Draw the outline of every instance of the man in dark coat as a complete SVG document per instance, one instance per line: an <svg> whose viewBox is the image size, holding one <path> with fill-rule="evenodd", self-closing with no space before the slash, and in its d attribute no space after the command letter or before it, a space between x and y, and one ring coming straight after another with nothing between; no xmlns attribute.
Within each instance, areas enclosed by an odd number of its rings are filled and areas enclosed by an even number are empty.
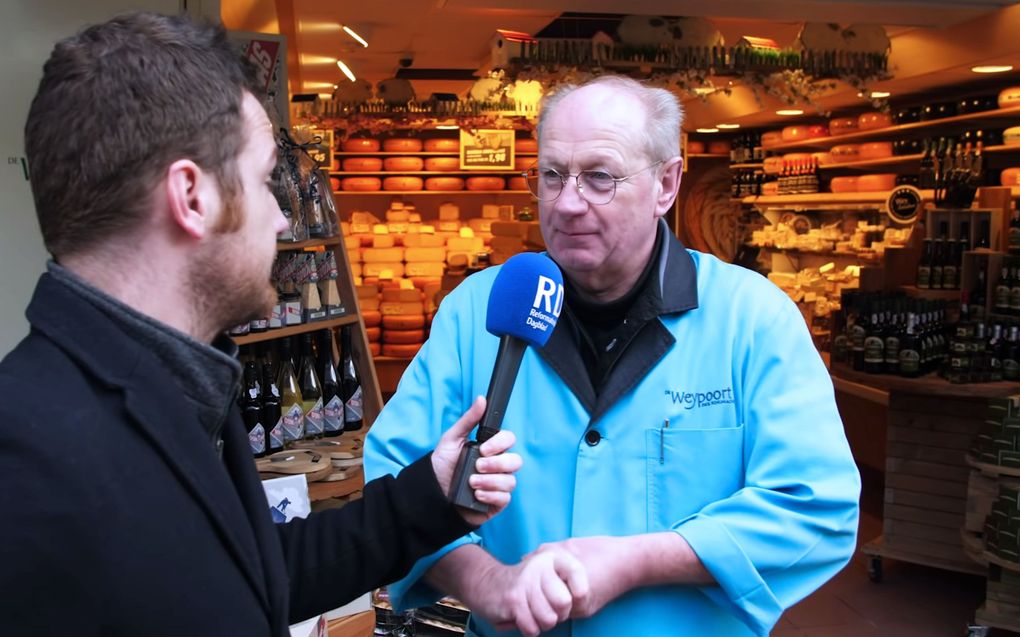
<svg viewBox="0 0 1020 637"><path fill-rule="evenodd" d="M220 27L197 26L184 19L140 13L119 17L59 42L47 63L24 130L33 191L44 242L53 257L27 310L32 332L0 364L0 553L0 632L6 634L286 636L288 625L325 611L405 574L415 561L479 525L506 506L521 457L507 452L514 439L508 431L488 441L471 480L477 499L490 505L488 514L472 514L449 505L445 496L464 439L485 408L480 398L433 451L396 476L369 482L360 501L274 526L233 399L240 375L236 346L222 331L265 314L276 298L269 281L277 234L286 227L270 181L278 156L271 125L243 65Z"/></svg>

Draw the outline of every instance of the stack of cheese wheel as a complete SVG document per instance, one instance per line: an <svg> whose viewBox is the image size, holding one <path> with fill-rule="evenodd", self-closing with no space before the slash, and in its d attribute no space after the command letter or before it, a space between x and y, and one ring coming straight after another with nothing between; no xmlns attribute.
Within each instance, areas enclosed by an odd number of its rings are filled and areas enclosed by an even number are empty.
<svg viewBox="0 0 1020 637"><path fill-rule="evenodd" d="M380 299L377 285L371 284L356 285L356 291L361 318L364 324L371 355L377 357L381 352L381 333L382 315L380 311Z"/></svg>
<svg viewBox="0 0 1020 637"><path fill-rule="evenodd" d="M405 251L405 277L409 279L415 287L421 288L428 283L440 280L445 272L446 250L446 238L435 234L418 232L404 235L403 240Z"/></svg>
<svg viewBox="0 0 1020 637"><path fill-rule="evenodd" d="M361 242L359 237L350 235L349 229L345 234L344 239L345 248L351 268L351 277L359 281L362 276Z"/></svg>
<svg viewBox="0 0 1020 637"><path fill-rule="evenodd" d="M415 288L398 287L381 290L380 310L382 317L382 355L399 358L412 358L417 352L425 340L425 309L421 290Z"/></svg>
<svg viewBox="0 0 1020 637"><path fill-rule="evenodd" d="M404 276L405 270L403 261L405 247L371 247L362 249L363 269L363 276L366 283L373 280L400 278Z"/></svg>

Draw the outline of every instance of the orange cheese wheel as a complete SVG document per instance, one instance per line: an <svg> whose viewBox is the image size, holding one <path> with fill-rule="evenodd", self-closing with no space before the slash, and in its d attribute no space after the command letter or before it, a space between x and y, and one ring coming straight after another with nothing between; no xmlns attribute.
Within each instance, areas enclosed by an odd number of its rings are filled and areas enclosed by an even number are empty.
<svg viewBox="0 0 1020 637"><path fill-rule="evenodd" d="M893 173L885 173L883 174L871 174L861 175L858 179L858 186L857 188L859 192L872 192L892 190L896 184L896 179L897 175Z"/></svg>
<svg viewBox="0 0 1020 637"><path fill-rule="evenodd" d="M864 131L867 130L873 130L887 127L892 125L892 119L889 113L877 112L869 112L861 114L858 118L858 130Z"/></svg>
<svg viewBox="0 0 1020 637"><path fill-rule="evenodd" d="M517 138L515 141L515 153L538 153L538 143L536 139L532 138Z"/></svg>
<svg viewBox="0 0 1020 637"><path fill-rule="evenodd" d="M382 331L381 327L375 326L377 327L366 327L365 331L367 340L370 342L379 342L381 339Z"/></svg>
<svg viewBox="0 0 1020 637"><path fill-rule="evenodd" d="M696 140L692 140L687 142L687 152L690 154L704 154L706 150L704 142Z"/></svg>
<svg viewBox="0 0 1020 637"><path fill-rule="evenodd" d="M424 160L424 169L427 171L455 171L459 170L460 166L458 157L430 157Z"/></svg>
<svg viewBox="0 0 1020 637"><path fill-rule="evenodd" d="M528 190L527 181L524 177L510 177L507 183L507 189L512 190L523 191Z"/></svg>
<svg viewBox="0 0 1020 637"><path fill-rule="evenodd" d="M421 344L424 340L424 332L422 329L398 330L387 329L383 334L382 339L384 343L391 344Z"/></svg>
<svg viewBox="0 0 1020 637"><path fill-rule="evenodd" d="M382 169L383 163L381 159L373 157L360 157L356 158L345 158L342 163L344 171L355 172L377 172Z"/></svg>
<svg viewBox="0 0 1020 637"><path fill-rule="evenodd" d="M420 191L423 187L423 181L420 177L403 176L386 177L383 181L382 186L385 191Z"/></svg>
<svg viewBox="0 0 1020 637"><path fill-rule="evenodd" d="M1003 170L1000 176L1000 182L1002 186L1009 187L1013 187L1020 186L1020 167L1011 167Z"/></svg>
<svg viewBox="0 0 1020 637"><path fill-rule="evenodd" d="M799 125L792 125L783 128L781 131L781 137L782 141L787 142L802 140L807 138L807 126Z"/></svg>
<svg viewBox="0 0 1020 637"><path fill-rule="evenodd" d="M369 342L369 352L372 357L377 357L381 355L381 343L377 342Z"/></svg>
<svg viewBox="0 0 1020 637"><path fill-rule="evenodd" d="M859 152L859 157L861 160L874 159L880 159L892 157L892 142L868 142L860 145Z"/></svg>
<svg viewBox="0 0 1020 637"><path fill-rule="evenodd" d="M811 154L806 152L797 152L795 153L787 153L782 156L784 163L791 165L808 161L811 159Z"/></svg>
<svg viewBox="0 0 1020 637"><path fill-rule="evenodd" d="M346 152L377 152L380 148L379 140L367 138L351 138L344 141L341 146L342 150Z"/></svg>
<svg viewBox="0 0 1020 637"><path fill-rule="evenodd" d="M833 163L833 159L829 151L820 151L811 153L812 158L819 166L823 166L828 165Z"/></svg>
<svg viewBox="0 0 1020 637"><path fill-rule="evenodd" d="M389 152L418 152L422 150L422 140L413 138L391 138L383 141L382 146L384 151Z"/></svg>
<svg viewBox="0 0 1020 637"><path fill-rule="evenodd" d="M422 343L418 343L416 344L383 344L382 349L382 355L397 358L413 358L420 348Z"/></svg>
<svg viewBox="0 0 1020 637"><path fill-rule="evenodd" d="M830 182L830 190L834 193L844 193L857 192L858 186L858 177L854 176L841 176L837 177L833 177Z"/></svg>
<svg viewBox="0 0 1020 637"><path fill-rule="evenodd" d="M834 118L829 120L828 128L830 136L835 136L847 134L855 132L858 130L858 118Z"/></svg>
<svg viewBox="0 0 1020 637"><path fill-rule="evenodd" d="M782 143L782 131L769 131L762 134L761 139L762 146L765 148L771 147Z"/></svg>
<svg viewBox="0 0 1020 637"><path fill-rule="evenodd" d="M720 141L710 141L707 148L709 154L714 154L718 155L729 154L731 149L731 145L729 141L718 140Z"/></svg>
<svg viewBox="0 0 1020 637"><path fill-rule="evenodd" d="M829 136L828 126L822 125L812 125L807 127L806 135L809 139L820 138Z"/></svg>
<svg viewBox="0 0 1020 637"><path fill-rule="evenodd" d="M1015 126L1004 129L1003 133L1003 144L1012 146L1020 144L1020 126Z"/></svg>
<svg viewBox="0 0 1020 637"><path fill-rule="evenodd" d="M1020 106L1020 87L1008 87L1000 92L997 99L998 108L1010 108Z"/></svg>
<svg viewBox="0 0 1020 637"><path fill-rule="evenodd" d="M779 194L779 181L769 181L762 184L762 196L774 196Z"/></svg>
<svg viewBox="0 0 1020 637"><path fill-rule="evenodd" d="M458 139L444 138L433 138L424 140L424 150L427 152L459 152L460 147L460 143Z"/></svg>
<svg viewBox="0 0 1020 637"><path fill-rule="evenodd" d="M778 174L782 172L784 167L784 161L782 157L772 156L764 159L763 164L763 170L765 174Z"/></svg>
<svg viewBox="0 0 1020 637"><path fill-rule="evenodd" d="M377 327L381 324L382 318L382 314L377 310L367 310L361 312L362 319L366 327Z"/></svg>
<svg viewBox="0 0 1020 637"><path fill-rule="evenodd" d="M860 146L855 144L834 145L829 151L834 163L842 163L855 161L860 158Z"/></svg>
<svg viewBox="0 0 1020 637"><path fill-rule="evenodd" d="M430 177L425 180L424 185L425 190L432 191L456 191L463 190L465 186L464 179L459 177Z"/></svg>
<svg viewBox="0 0 1020 637"><path fill-rule="evenodd" d="M527 170L533 166L537 162L537 158L533 156L524 156L522 157L515 157L514 169L522 172ZM690 150L690 142L688 145L688 152L694 152Z"/></svg>
<svg viewBox="0 0 1020 637"><path fill-rule="evenodd" d="M330 186L333 191L339 191L341 188L341 182L340 178L336 177L330 177Z"/></svg>
<svg viewBox="0 0 1020 637"><path fill-rule="evenodd" d="M382 317L382 326L388 330L413 330L423 328L425 324L425 320L424 315L418 314L410 315L386 315Z"/></svg>
<svg viewBox="0 0 1020 637"><path fill-rule="evenodd" d="M405 172L422 171L425 162L419 157L387 157L383 162L383 167L385 171L401 171Z"/></svg>
<svg viewBox="0 0 1020 637"><path fill-rule="evenodd" d="M348 177L341 180L341 188L345 191L378 191L381 186L381 179L374 177Z"/></svg>
<svg viewBox="0 0 1020 637"><path fill-rule="evenodd" d="M492 191L503 190L505 186L504 179L499 177L485 176L479 176L475 177L470 177L466 179L466 185L468 190L473 191Z"/></svg>

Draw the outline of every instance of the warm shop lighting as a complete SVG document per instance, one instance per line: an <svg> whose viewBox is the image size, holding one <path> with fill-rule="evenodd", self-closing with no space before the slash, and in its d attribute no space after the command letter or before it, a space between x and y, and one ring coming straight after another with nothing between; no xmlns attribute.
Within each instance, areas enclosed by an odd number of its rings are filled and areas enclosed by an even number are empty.
<svg viewBox="0 0 1020 637"><path fill-rule="evenodd" d="M443 125L437 125L436 128L438 130L456 130L460 128L457 124L445 124Z"/></svg>
<svg viewBox="0 0 1020 637"><path fill-rule="evenodd" d="M697 95L705 95L713 93L717 90L713 87L694 87L693 92Z"/></svg>
<svg viewBox="0 0 1020 637"><path fill-rule="evenodd" d="M351 28L345 25L341 25L342 30L358 42L364 47L368 47L367 41L363 38Z"/></svg>
<svg viewBox="0 0 1020 637"><path fill-rule="evenodd" d="M327 90L334 86L332 83L326 82L308 81L304 81L303 84L304 89L309 92L318 92L323 90Z"/></svg>
<svg viewBox="0 0 1020 637"><path fill-rule="evenodd" d="M320 93L319 92L318 97L323 100L331 99L332 98L332 94L328 93Z"/></svg>
<svg viewBox="0 0 1020 637"><path fill-rule="evenodd" d="M352 82L356 81L356 77L349 67L341 60L337 60L336 64L348 79Z"/></svg>
<svg viewBox="0 0 1020 637"><path fill-rule="evenodd" d="M1011 71L1014 67L1011 65L979 65L971 68L972 72L979 73L999 73Z"/></svg>
<svg viewBox="0 0 1020 637"><path fill-rule="evenodd" d="M698 133L715 133L719 132L719 128L697 128L696 131Z"/></svg>
<svg viewBox="0 0 1020 637"><path fill-rule="evenodd" d="M787 116L795 116L802 115L804 111L801 109L781 109L776 111L776 115Z"/></svg>
<svg viewBox="0 0 1020 637"><path fill-rule="evenodd" d="M337 58L335 57L326 56L303 53L300 56L300 63L302 66L311 65L330 65L335 63Z"/></svg>
<svg viewBox="0 0 1020 637"><path fill-rule="evenodd" d="M872 91L869 96L873 99L878 99L890 97L891 93L887 91Z"/></svg>
<svg viewBox="0 0 1020 637"><path fill-rule="evenodd" d="M741 128L739 124L721 123L716 125L716 128L721 129L736 129Z"/></svg>

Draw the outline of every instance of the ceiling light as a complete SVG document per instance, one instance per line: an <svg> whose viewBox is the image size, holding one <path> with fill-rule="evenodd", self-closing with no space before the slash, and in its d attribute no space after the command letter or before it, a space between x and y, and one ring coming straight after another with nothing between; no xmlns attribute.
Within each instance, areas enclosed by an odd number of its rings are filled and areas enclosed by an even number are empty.
<svg viewBox="0 0 1020 637"><path fill-rule="evenodd" d="M890 97L891 93L887 91L873 91L869 94L871 99L880 99Z"/></svg>
<svg viewBox="0 0 1020 637"><path fill-rule="evenodd" d="M698 128L697 127L696 132L701 133L715 133L719 132L719 128Z"/></svg>
<svg viewBox="0 0 1020 637"><path fill-rule="evenodd" d="M364 47L368 47L367 41L358 34L352 29L345 25L341 25L342 30L348 34L351 37L360 43Z"/></svg>
<svg viewBox="0 0 1020 637"><path fill-rule="evenodd" d="M356 77L349 67L341 60L337 60L336 64L339 68L347 77L352 82L356 81Z"/></svg>
<svg viewBox="0 0 1020 637"><path fill-rule="evenodd" d="M323 100L331 99L332 98L332 94L328 93L320 93L319 92L318 97Z"/></svg>
<svg viewBox="0 0 1020 637"><path fill-rule="evenodd" d="M802 109L781 109L776 111L776 115L787 116L795 116L804 114Z"/></svg>
<svg viewBox="0 0 1020 637"><path fill-rule="evenodd" d="M971 68L972 72L979 73L996 73L1007 72L1013 70L1013 65L979 65Z"/></svg>
<svg viewBox="0 0 1020 637"><path fill-rule="evenodd" d="M697 95L705 95L713 93L716 89L713 87L694 87L693 92Z"/></svg>
<svg viewBox="0 0 1020 637"><path fill-rule="evenodd" d="M721 123L716 125L716 128L721 129L735 129L740 128L740 125L738 124Z"/></svg>
<svg viewBox="0 0 1020 637"><path fill-rule="evenodd" d="M437 125L435 129L442 130L456 130L460 128L457 124L444 124L442 125Z"/></svg>

